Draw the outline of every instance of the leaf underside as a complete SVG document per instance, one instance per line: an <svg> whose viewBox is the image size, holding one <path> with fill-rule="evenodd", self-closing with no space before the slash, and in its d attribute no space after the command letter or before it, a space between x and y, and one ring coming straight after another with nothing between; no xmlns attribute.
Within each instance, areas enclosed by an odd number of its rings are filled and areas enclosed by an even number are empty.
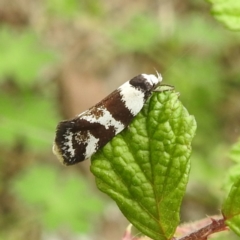
<svg viewBox="0 0 240 240"><path fill-rule="evenodd" d="M179 212L180 206L185 190L188 179L189 170L190 166L189 159L191 151L191 142L196 130L196 123L194 117L189 115L187 111L178 99L178 93L171 91L154 92L141 111L127 128L111 140L107 145L92 156L91 172L95 175L97 187L103 192L110 196L116 203L126 218L140 231L153 239L171 239L179 222Z"/></svg>

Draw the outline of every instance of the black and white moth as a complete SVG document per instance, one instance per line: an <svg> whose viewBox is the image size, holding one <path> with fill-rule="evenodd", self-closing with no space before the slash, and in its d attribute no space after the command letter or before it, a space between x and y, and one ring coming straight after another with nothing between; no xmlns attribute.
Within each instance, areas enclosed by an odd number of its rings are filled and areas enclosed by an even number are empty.
<svg viewBox="0 0 240 240"><path fill-rule="evenodd" d="M75 164L89 158L99 149L105 145L116 135L126 128L132 120L140 111L153 90L159 85L162 80L162 76L158 74L158 76L145 74L141 74L126 82L101 101L94 106L80 114L73 119L60 122L57 127L55 141L53 147L53 152L62 163L66 165L70 165Z"/></svg>

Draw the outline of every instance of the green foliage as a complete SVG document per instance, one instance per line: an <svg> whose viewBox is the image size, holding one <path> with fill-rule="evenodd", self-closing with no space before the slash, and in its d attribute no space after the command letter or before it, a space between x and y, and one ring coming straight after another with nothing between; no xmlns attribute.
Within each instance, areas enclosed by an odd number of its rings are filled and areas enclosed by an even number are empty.
<svg viewBox="0 0 240 240"><path fill-rule="evenodd" d="M196 124L194 118L188 114L187 110L182 105L178 99L178 93L168 91L163 93L155 92L139 114L135 118L128 128L118 135L102 149L92 157L92 161L91 170L95 176L98 188L114 199L123 213L133 225L148 236L154 239L171 239L179 222L179 211L182 198L184 194L187 182L190 165L189 160L191 149L191 142L196 130Z"/></svg>
<svg viewBox="0 0 240 240"><path fill-rule="evenodd" d="M146 15L140 14L142 15L137 15L128 20L125 27L121 26L118 28L111 28L112 30L110 32L114 42L117 46L120 52L148 52L157 42L159 37L159 33L155 30L158 28L158 24L156 23L155 19L147 15Z"/></svg>
<svg viewBox="0 0 240 240"><path fill-rule="evenodd" d="M47 8L50 13L53 14L60 16L63 18L70 18L70 19L74 17L79 13L80 7L79 1L75 0L47 0L46 3Z"/></svg>
<svg viewBox="0 0 240 240"><path fill-rule="evenodd" d="M224 202L222 209L223 214L226 220L226 224L237 234L240 236L240 180L239 176L240 168L240 140L235 144L234 144L230 152L230 157L235 163L235 165L231 167L227 174L227 180L225 184L225 189L230 189L230 191L225 201Z"/></svg>
<svg viewBox="0 0 240 240"><path fill-rule="evenodd" d="M1 28L0 31L0 84L4 81L9 78L14 80L15 83L22 89L26 89L34 85L36 79L39 75L40 70L56 59L53 52L45 48L39 46L38 38L30 31L26 31L20 34L11 30L7 28Z"/></svg>
<svg viewBox="0 0 240 240"><path fill-rule="evenodd" d="M237 234L240 236L240 179L238 176L238 178L233 185L228 196L223 205L223 207L222 211L224 216L226 220L226 224Z"/></svg>
<svg viewBox="0 0 240 240"><path fill-rule="evenodd" d="M73 19L83 15L89 15L93 17L96 16L100 16L104 13L103 12L102 2L99 0L77 1L79 0L46 0L46 4L47 10L51 15L56 16L63 20L73 20Z"/></svg>
<svg viewBox="0 0 240 240"><path fill-rule="evenodd" d="M194 139L194 152L192 158L191 184L189 189L194 186L191 197L201 201L195 194L200 186L209 203L201 203L203 208L195 208L196 212L200 209L206 208L212 211L219 209L216 202L212 203L209 194L214 195L214 202L221 198L218 190L222 185L221 177L226 175L226 154L230 139L235 139L236 135L227 126L232 126L235 130L234 120L239 116L237 104L238 98L231 98L239 93L239 58L238 54L239 36L234 32L227 31L210 18L206 2L198 0L194 1L185 1L180 9L185 9L183 14L171 4L152 4L140 2L117 4L113 2L105 5L104 1L94 0L85 1L69 0L48 0L31 3L31 13L27 16L28 23L20 28L10 21L4 22L4 13L9 12L10 19L20 16L10 8L1 9L1 23L8 25L0 30L0 127L1 137L0 142L2 149L6 146L10 149L16 143L22 143L30 149L50 151L56 124L60 120L57 117L56 90L46 83L49 79L38 77L43 70L56 60L56 55L62 57L61 63L73 64L69 60L74 48L74 63L85 71L83 62L95 61L100 64L91 65L91 73L112 71L114 75L122 71L126 72L138 66L140 72L150 72L155 68L163 74L164 82L175 86L181 94L181 101L196 118L198 122L198 133ZM78 230L77 215L73 210L71 195L80 199L75 205L77 210L82 201L77 193L83 188L74 175L75 181L67 175L67 186L63 184L63 191L68 201L60 202L61 191L56 186L55 197L47 190L48 182L44 178L45 170L52 189L60 182L58 173L51 167L52 174L40 166L38 170L31 170L24 172L25 176L19 179L21 186L16 185L17 193L30 205L41 205L44 210L41 219L48 228L59 226L62 218L71 223L71 227ZM211 0L213 15L230 29L239 30L239 2L234 0ZM224 204L224 211L229 218L238 210L237 205L239 192L238 188L239 164L239 147L237 143L231 152L231 156L237 164L231 168L227 183L227 190L233 189ZM238 217L227 221L238 234ZM163 8L168 19L160 22L159 13ZM50 71L60 73L67 66L63 64ZM32 180L42 194L27 186ZM54 53L44 43L49 43L49 35L52 37L50 44L54 43ZM3 215L4 221L15 228L14 224ZM50 216L45 212L46 207L52 209ZM137 64L128 66L129 58ZM80 218L81 229L87 229L89 225L85 227ZM178 213L176 213L173 224L177 224ZM22 10L16 5L17 13L22 14ZM170 230L175 229L173 225L166 223ZM69 184L73 184L76 190L71 190ZM64 33L64 38L59 37L59 33ZM9 159L14 164L18 159ZM117 66L115 73L111 65ZM9 180L15 177L9 173ZM189 209L182 210L189 215ZM60 217L56 221L54 214ZM69 24L61 24L67 20ZM0 187L6 183L1 181ZM15 236L11 239L21 239ZM122 59L119 64L119 55ZM120 167L121 162L115 165ZM158 6L154 10L152 6ZM102 64L108 67L104 69ZM47 196L43 196L46 190ZM134 157L134 161L139 159Z"/></svg>
<svg viewBox="0 0 240 240"><path fill-rule="evenodd" d="M3 104L0 105L0 112L4 115L0 118L2 123L0 126L1 137L0 142L3 145L8 146L12 146L17 143L21 143L26 147L36 150L45 149L51 144L54 137L54 131L57 120L58 122L56 115L53 110L53 104L48 97L42 97L45 95L36 95L29 91L22 91L21 94L8 95L10 94L1 93L0 99ZM47 115L48 119L45 119Z"/></svg>
<svg viewBox="0 0 240 240"><path fill-rule="evenodd" d="M72 173L70 174L66 174L62 178L62 172L58 171L54 168L47 165L36 165L25 172L20 177L15 180L13 188L19 197L27 204L29 204L35 207L36 214L47 229L52 230L64 226L69 227L72 231L79 232L86 232L90 230L92 221L102 210L103 205L102 202L94 197L84 180L77 174Z"/></svg>
<svg viewBox="0 0 240 240"><path fill-rule="evenodd" d="M165 66L162 72L164 81L175 86L181 94L181 100L186 108L196 117L198 124L198 131L193 143L195 151L193 152L191 174L192 183L209 193L205 198L215 197L217 193L212 191L212 189L218 189L223 185L219 180L226 171L226 166L223 162L229 144L226 140L226 133L228 137L232 134L226 130L226 125L231 126L234 117L226 123L226 117L228 110L234 108L232 103L225 104L230 97L235 81L235 89L239 88L236 82L240 82L237 74L237 70L234 70L235 62L231 55L231 49L235 49L237 41L239 43L239 35L234 32L229 32L213 23L200 14L195 13L191 15L187 15L180 21L176 22L176 29L173 34L163 41L164 47L159 48L157 54L153 52L152 55L157 55L160 66ZM226 64L226 58L228 62L233 61L233 65ZM234 71L236 71L236 76L232 76Z"/></svg>
<svg viewBox="0 0 240 240"><path fill-rule="evenodd" d="M195 143L199 145L202 145L208 141L208 145L204 146L204 148L212 148L212 145L218 141L217 127L218 128L217 120L213 111L214 111L216 104L218 104L222 92L221 85L221 79L223 75L221 70L218 65L213 64L215 60L210 58L204 60L200 58L195 58L193 61L193 58L187 56L181 58L181 62L178 62L179 67L173 69L165 74L165 79L171 79L172 84L177 85L179 90L181 94L181 98L183 102L189 110L190 112L194 113L196 118L199 122L199 127L201 130L198 134Z"/></svg>
<svg viewBox="0 0 240 240"><path fill-rule="evenodd" d="M174 41L176 47L177 42L179 47L185 46L189 48L189 53L187 50L185 55L188 56L190 51L192 57L194 56L195 58L202 57L206 54L210 57L216 60L217 56L222 53L222 49L227 47L234 39L234 35L230 38L228 34L222 34L222 29L209 23L208 19L204 18L201 14L192 14L184 17L181 21L176 23L176 30L173 37L170 41ZM200 53L200 48L203 54L202 56ZM181 61L181 58L178 60ZM213 64L216 65L216 62Z"/></svg>
<svg viewBox="0 0 240 240"><path fill-rule="evenodd" d="M57 120L52 98L50 91L45 91L43 81L37 81L41 70L50 64L56 61L56 54L40 45L36 36L28 31L18 34L4 27L0 32L0 84L2 84L0 91L0 101L1 123L0 128L1 136L0 143L5 146L11 147L18 142L33 149L39 149L46 148L52 140L54 135L54 130ZM9 84L9 87L4 87L4 84ZM45 119L48 115L48 120Z"/></svg>
<svg viewBox="0 0 240 240"><path fill-rule="evenodd" d="M238 142L233 145L230 152L229 156L231 159L235 164L228 169L227 176L224 184L224 188L226 191L230 191L229 190L232 186L237 180L239 178L240 168L240 140L238 140Z"/></svg>
<svg viewBox="0 0 240 240"><path fill-rule="evenodd" d="M235 0L207 0L212 3L212 13L215 18L219 21L223 23L224 25L230 29L235 31L239 31L240 29L240 2Z"/></svg>
<svg viewBox="0 0 240 240"><path fill-rule="evenodd" d="M233 146L230 152L230 156L233 161L238 164L240 164L240 138L239 141L233 145Z"/></svg>

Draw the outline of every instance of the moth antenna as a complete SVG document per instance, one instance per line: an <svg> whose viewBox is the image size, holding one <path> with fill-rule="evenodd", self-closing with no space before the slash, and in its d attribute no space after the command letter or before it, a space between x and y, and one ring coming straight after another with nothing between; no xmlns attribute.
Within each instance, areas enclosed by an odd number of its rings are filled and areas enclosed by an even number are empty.
<svg viewBox="0 0 240 240"><path fill-rule="evenodd" d="M161 79L162 81L162 75L160 74L159 73L157 70L155 70L158 78L160 80Z"/></svg>
<svg viewBox="0 0 240 240"><path fill-rule="evenodd" d="M154 68L155 71L157 75L157 77L160 83L162 80L162 75Z"/></svg>

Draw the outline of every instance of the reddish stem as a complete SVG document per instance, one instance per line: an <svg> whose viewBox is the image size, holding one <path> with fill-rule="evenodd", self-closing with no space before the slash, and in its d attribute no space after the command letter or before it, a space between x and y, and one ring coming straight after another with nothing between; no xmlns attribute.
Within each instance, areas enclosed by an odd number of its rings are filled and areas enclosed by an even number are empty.
<svg viewBox="0 0 240 240"><path fill-rule="evenodd" d="M217 219L211 218L210 217L211 222L205 226L201 228L196 230L185 236L177 239L178 240L207 240L208 236L214 233L222 231L228 230L228 228L225 223L225 219L221 216L222 217Z"/></svg>

